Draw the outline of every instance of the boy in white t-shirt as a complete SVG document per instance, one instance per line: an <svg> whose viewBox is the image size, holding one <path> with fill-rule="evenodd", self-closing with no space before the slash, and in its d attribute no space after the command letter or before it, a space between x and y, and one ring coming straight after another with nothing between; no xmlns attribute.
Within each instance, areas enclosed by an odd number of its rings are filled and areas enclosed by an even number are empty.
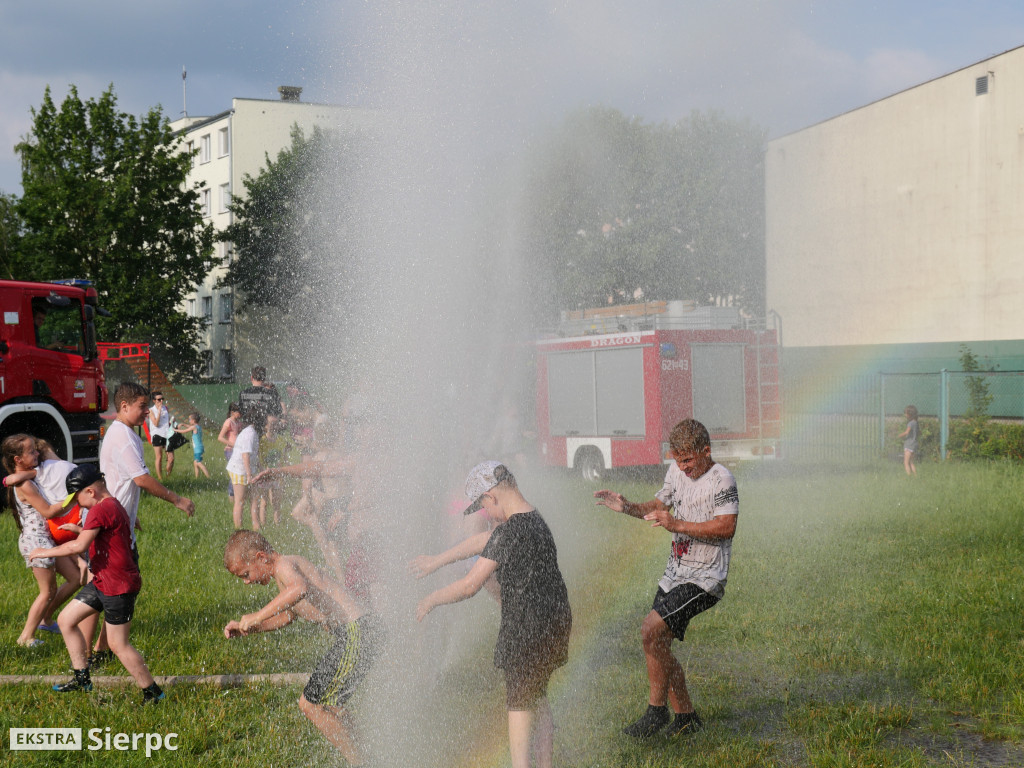
<svg viewBox="0 0 1024 768"><path fill-rule="evenodd" d="M686 419L675 426L669 436L670 454L672 459L662 488L651 501L640 503L628 502L621 494L608 490L595 491L596 503L630 516L643 519L674 534L665 573L659 581L652 608L643 622L641 630L649 680L649 705L644 715L623 730L625 734L638 738L649 738L662 729L670 736L691 734L704 727L688 694L683 668L670 650L673 639L682 640L689 622L693 617L716 604L723 597L738 514L738 494L735 480L728 469L714 461L710 452L710 437L704 425L693 419ZM671 717L666 702L671 704L676 718Z"/></svg>
<svg viewBox="0 0 1024 768"><path fill-rule="evenodd" d="M242 529L242 512L248 489L250 497L251 517L254 532L260 530L258 491L248 488L254 477L260 472L259 460L260 435L264 429L265 417L259 409L249 406L243 406L239 420L240 431L237 436L226 468L233 488L233 521L235 529Z"/></svg>
<svg viewBox="0 0 1024 768"><path fill-rule="evenodd" d="M136 534L139 502L142 490L173 505L190 517L194 516L195 506L193 501L170 490L150 474L145 462L142 443L134 428L144 424L149 412L149 391L136 382L123 382L113 395L113 404L117 412L116 419L110 425L102 441L99 460L100 470L104 475L107 488L127 512L130 524L132 551L137 563L138 555ZM106 643L105 633L101 632L89 662L93 665L111 659L112 655ZM89 628L83 625L83 631L89 636Z"/></svg>

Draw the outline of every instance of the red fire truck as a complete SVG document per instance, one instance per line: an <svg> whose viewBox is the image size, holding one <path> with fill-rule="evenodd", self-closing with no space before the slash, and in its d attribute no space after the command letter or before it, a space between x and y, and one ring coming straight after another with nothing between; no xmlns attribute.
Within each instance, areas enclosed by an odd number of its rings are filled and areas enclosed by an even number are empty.
<svg viewBox="0 0 1024 768"><path fill-rule="evenodd" d="M718 461L776 457L781 426L780 347L778 316L772 314L770 325L748 322L735 307L696 307L686 302L652 302L562 314L558 332L537 342L537 406L538 437L544 463L578 470L586 479L595 480L608 468L659 464L666 461L670 429L683 418L696 418L707 426L712 438L712 453Z"/></svg>
<svg viewBox="0 0 1024 768"><path fill-rule="evenodd" d="M0 438L20 431L47 439L61 456L77 463L97 461L101 434L101 414L107 409L107 394L102 364L98 355L94 320L97 310L97 292L84 281L65 281L61 283L38 283L0 280L0 309L4 317L0 329Z"/></svg>

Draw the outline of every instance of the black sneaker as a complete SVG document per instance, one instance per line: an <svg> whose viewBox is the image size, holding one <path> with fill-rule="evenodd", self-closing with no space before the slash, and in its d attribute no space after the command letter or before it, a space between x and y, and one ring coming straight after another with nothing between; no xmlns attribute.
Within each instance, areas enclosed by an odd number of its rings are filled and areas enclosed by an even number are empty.
<svg viewBox="0 0 1024 768"><path fill-rule="evenodd" d="M56 684L52 686L53 691L62 693L80 691L85 692L90 692L93 686L87 670L83 674L78 671L75 672L75 676L68 682L61 684Z"/></svg>
<svg viewBox="0 0 1024 768"><path fill-rule="evenodd" d="M115 658L113 652L108 649L104 650L96 651L88 657L88 666L90 669L102 666L110 662Z"/></svg>
<svg viewBox="0 0 1024 768"><path fill-rule="evenodd" d="M702 721L695 711L688 713L676 713L675 718L665 731L664 735L670 738L676 736L687 736L702 730L704 726Z"/></svg>
<svg viewBox="0 0 1024 768"><path fill-rule="evenodd" d="M623 733L634 738L650 738L666 725L668 724L671 718L667 706L659 706L649 705L644 715L634 723L623 729Z"/></svg>
<svg viewBox="0 0 1024 768"><path fill-rule="evenodd" d="M154 703L165 698L165 694L155 682L150 686L143 689L143 704L150 703Z"/></svg>

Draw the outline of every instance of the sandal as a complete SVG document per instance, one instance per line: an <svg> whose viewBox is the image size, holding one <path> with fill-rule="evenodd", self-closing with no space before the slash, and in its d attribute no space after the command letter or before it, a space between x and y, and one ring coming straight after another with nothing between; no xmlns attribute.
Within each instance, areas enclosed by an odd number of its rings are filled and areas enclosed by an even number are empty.
<svg viewBox="0 0 1024 768"><path fill-rule="evenodd" d="M24 644L19 642L18 645L25 648L36 648L44 645L44 642L38 638L34 638L28 642Z"/></svg>
<svg viewBox="0 0 1024 768"><path fill-rule="evenodd" d="M58 623L55 620L52 624L47 624L43 623L39 624L38 629L42 631L59 634L61 633Z"/></svg>

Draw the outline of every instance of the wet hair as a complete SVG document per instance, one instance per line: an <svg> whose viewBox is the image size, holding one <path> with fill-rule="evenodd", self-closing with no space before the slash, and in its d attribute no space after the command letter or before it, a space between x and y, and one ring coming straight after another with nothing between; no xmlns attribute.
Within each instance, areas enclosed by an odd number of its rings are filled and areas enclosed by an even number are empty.
<svg viewBox="0 0 1024 768"><path fill-rule="evenodd" d="M52 444L47 440L43 438L35 438L35 442L36 448L42 456L49 452L56 454L56 452Z"/></svg>
<svg viewBox="0 0 1024 768"><path fill-rule="evenodd" d="M258 435L262 436L266 432L267 414L259 405L247 405L242 408L240 412L241 414L240 419L242 423L253 426Z"/></svg>
<svg viewBox="0 0 1024 768"><path fill-rule="evenodd" d="M250 378L255 381L263 383L266 379L266 371L265 367L261 366L254 366L251 371L251 375Z"/></svg>
<svg viewBox="0 0 1024 768"><path fill-rule="evenodd" d="M258 532L243 529L234 531L226 542L224 557L225 567L229 567L232 562L248 563L252 561L258 551L270 554L275 552L274 548L264 536Z"/></svg>
<svg viewBox="0 0 1024 768"><path fill-rule="evenodd" d="M7 436L0 444L0 456L5 474L13 474L16 470L15 459L24 453L24 445L26 441L31 441L35 446L35 438L25 433L18 433ZM20 517L17 512L16 499L14 487L8 486L6 490L6 501L20 534L22 530Z"/></svg>
<svg viewBox="0 0 1024 768"><path fill-rule="evenodd" d="M674 426L669 437L669 444L672 451L678 454L700 452L710 445L710 436L705 426L700 422L694 419L685 419Z"/></svg>
<svg viewBox="0 0 1024 768"><path fill-rule="evenodd" d="M115 410L120 411L122 403L126 403L130 404L141 397L149 398L149 390L145 387L135 382L127 381L120 384L112 397Z"/></svg>
<svg viewBox="0 0 1024 768"><path fill-rule="evenodd" d="M151 397L155 398L156 397L158 396L163 397L163 392L159 390L155 390L151 392Z"/></svg>
<svg viewBox="0 0 1024 768"><path fill-rule="evenodd" d="M241 409L238 403L234 402L230 402L228 406L227 411L227 416L230 417L232 413L237 412L241 413Z"/></svg>
<svg viewBox="0 0 1024 768"><path fill-rule="evenodd" d="M913 405L908 405L905 409L904 413L909 420L916 420L918 417L918 412L917 408Z"/></svg>
<svg viewBox="0 0 1024 768"><path fill-rule="evenodd" d="M494 477L497 482L496 487L503 487L513 489L517 489L517 482L514 476L506 466L502 465L498 465L494 471Z"/></svg>
<svg viewBox="0 0 1024 768"><path fill-rule="evenodd" d="M197 411L193 411L189 413L189 417L193 419L197 425L201 423L202 415Z"/></svg>

